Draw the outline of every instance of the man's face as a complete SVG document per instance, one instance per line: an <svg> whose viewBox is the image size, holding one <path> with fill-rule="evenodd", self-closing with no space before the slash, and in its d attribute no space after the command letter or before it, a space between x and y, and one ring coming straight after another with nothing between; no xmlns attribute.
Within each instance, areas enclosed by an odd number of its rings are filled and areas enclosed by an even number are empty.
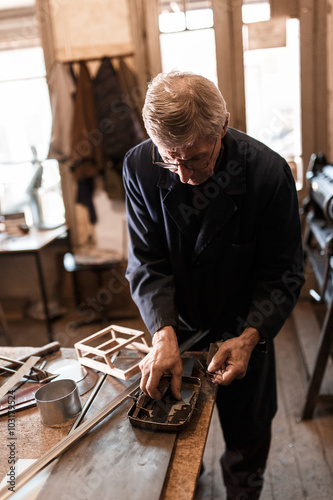
<svg viewBox="0 0 333 500"><path fill-rule="evenodd" d="M158 150L164 163L168 165L168 169L178 175L182 183L186 183L192 185L198 185L203 183L213 175L215 166L221 147L221 137L216 140L210 141L199 141L191 147L180 147L172 149L168 149L158 145Z"/></svg>

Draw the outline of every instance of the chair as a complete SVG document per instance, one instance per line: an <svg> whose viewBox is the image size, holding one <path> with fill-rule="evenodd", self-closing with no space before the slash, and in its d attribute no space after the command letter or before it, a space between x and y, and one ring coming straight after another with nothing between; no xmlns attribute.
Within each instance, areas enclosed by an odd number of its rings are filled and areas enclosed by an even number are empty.
<svg viewBox="0 0 333 500"><path fill-rule="evenodd" d="M87 317L82 321L73 321L70 325L74 328L95 323L103 323L108 324L111 318L117 320L117 314L113 314L110 318L108 308L114 296L125 290L127 285L123 276L119 269L125 265L125 260L114 252L101 252L96 251L84 253L65 253L63 261L64 267L66 271L73 274L73 281L74 291L78 313ZM83 272L90 272L94 274L96 284L97 292L94 297L89 296L82 300L78 278L78 274ZM105 275L111 271L111 279L106 284ZM118 314L118 318L123 318L124 314Z"/></svg>

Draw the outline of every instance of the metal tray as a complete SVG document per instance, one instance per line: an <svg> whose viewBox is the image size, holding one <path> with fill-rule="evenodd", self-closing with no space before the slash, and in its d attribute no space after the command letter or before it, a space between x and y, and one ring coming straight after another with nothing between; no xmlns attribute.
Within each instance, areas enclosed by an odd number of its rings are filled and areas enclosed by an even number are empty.
<svg viewBox="0 0 333 500"><path fill-rule="evenodd" d="M141 391L133 397L135 401L128 413L128 417L132 425L144 429L158 431L176 432L182 429L190 420L192 415L200 392L201 382L199 378L193 377L182 377L182 383L181 390L182 400L179 401L174 398L171 392L170 381L170 377L166 377L164 381L164 385L162 389L163 393L161 400L155 400L146 395Z"/></svg>

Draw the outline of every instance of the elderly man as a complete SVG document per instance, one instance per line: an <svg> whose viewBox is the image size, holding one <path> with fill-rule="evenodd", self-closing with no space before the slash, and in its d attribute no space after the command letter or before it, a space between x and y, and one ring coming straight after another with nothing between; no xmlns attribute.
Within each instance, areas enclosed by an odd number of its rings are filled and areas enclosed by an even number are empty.
<svg viewBox="0 0 333 500"><path fill-rule="evenodd" d="M127 153L124 164L124 183L126 191L128 225L130 240L127 274L133 297L152 336L152 350L141 362L141 389L155 399L160 397L159 382L164 375L171 375L173 396L180 398L182 364L178 344L199 329L209 329L209 342L224 340L208 368L213 374L213 382L219 385L217 405L226 445L221 461L228 500L259 499L270 444L271 422L277 407L273 340L294 307L303 283L301 241L297 195L293 177L286 161L267 147L243 133L229 127L229 115L222 95L215 85L204 77L188 73L173 72L156 76L149 85L143 110L144 123L150 138Z"/></svg>

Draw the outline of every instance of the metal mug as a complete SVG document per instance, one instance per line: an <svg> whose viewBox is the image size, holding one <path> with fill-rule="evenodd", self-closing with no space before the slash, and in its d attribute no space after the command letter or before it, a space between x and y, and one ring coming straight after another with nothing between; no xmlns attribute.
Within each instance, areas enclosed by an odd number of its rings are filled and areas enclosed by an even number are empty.
<svg viewBox="0 0 333 500"><path fill-rule="evenodd" d="M64 424L72 419L79 414L82 408L78 387L75 381L70 379L64 379L56 381L50 382L36 391L35 396L36 401L41 417L43 424L47 426L58 426Z"/></svg>

